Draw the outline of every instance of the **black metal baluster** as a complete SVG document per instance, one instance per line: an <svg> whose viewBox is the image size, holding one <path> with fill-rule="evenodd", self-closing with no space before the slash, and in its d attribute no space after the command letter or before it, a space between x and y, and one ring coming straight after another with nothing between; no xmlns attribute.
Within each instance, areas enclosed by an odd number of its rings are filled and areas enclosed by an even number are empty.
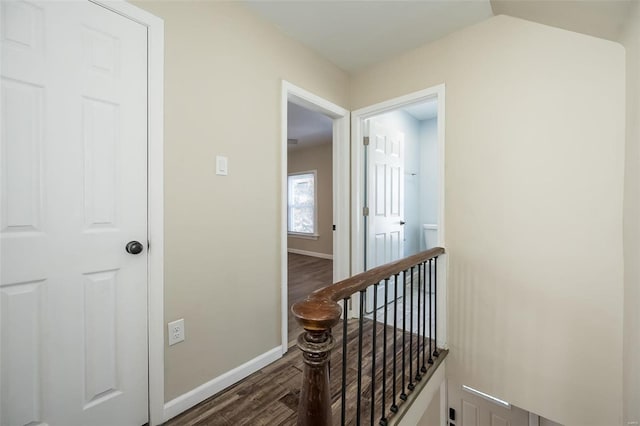
<svg viewBox="0 0 640 426"><path fill-rule="evenodd" d="M403 273L403 280L402 284L403 288L403 303L402 316L403 314L402 329L402 391L400 395L400 400L406 401L407 399L406 389L405 385L406 371L405 357L406 347L406 304L407 300L406 295L406 269Z"/></svg>
<svg viewBox="0 0 640 426"><path fill-rule="evenodd" d="M357 384L357 396L356 419L356 424L360 426L361 420L361 404L362 366L362 362L363 324L364 313L365 297L366 290L362 290L360 293L359 323L358 350L358 361Z"/></svg>
<svg viewBox="0 0 640 426"><path fill-rule="evenodd" d="M342 377L341 400L341 425L344 426L346 423L346 384L347 362L347 313L349 297L343 300L343 323L342 362Z"/></svg>
<svg viewBox="0 0 640 426"><path fill-rule="evenodd" d="M387 308L388 302L388 291L389 279L387 278L385 279L384 300L384 318L383 341L383 358L382 381L382 407L380 423L381 426L387 426L386 413L386 381L387 359L387 328L388 312Z"/></svg>
<svg viewBox="0 0 640 426"><path fill-rule="evenodd" d="M434 260L434 347L433 356L438 357L439 353L437 346L437 320L438 322L437 311L438 300L437 297L437 271L438 257L436 256Z"/></svg>
<svg viewBox="0 0 640 426"><path fill-rule="evenodd" d="M422 315L423 319L423 325L422 348L422 363L421 372L424 374L427 370L425 363L426 343L427 330L426 325L426 310L427 302L426 298L430 298L429 294L427 293L426 262L424 262L421 264L423 271L423 311Z"/></svg>
<svg viewBox="0 0 640 426"><path fill-rule="evenodd" d="M432 298L431 294L432 288L432 259L429 259L429 292L428 290L429 296L429 354L428 363L433 364L434 362L432 356L432 343L433 339L432 328Z"/></svg>
<svg viewBox="0 0 640 426"><path fill-rule="evenodd" d="M413 352L413 309L414 293L413 295L414 287L414 267L411 267L410 284L410 312L409 335L409 383L407 387L412 392L415 388L413 381L413 364L412 360Z"/></svg>
<svg viewBox="0 0 640 426"><path fill-rule="evenodd" d="M420 326L421 300L421 296L422 278L420 265L418 263L418 288L417 286L418 293L417 316L417 322L416 345L416 373L415 377L416 381L420 381L422 377L420 373Z"/></svg>
<svg viewBox="0 0 640 426"><path fill-rule="evenodd" d="M371 405L370 422L371 426L373 426L374 422L375 414L375 383L376 369L375 371L376 363L376 342L377 320L377 300L378 288L379 284L377 282L374 286L373 307L373 326L371 362Z"/></svg>
<svg viewBox="0 0 640 426"><path fill-rule="evenodd" d="M397 413L398 409L396 396L397 366L397 311L398 289L398 280L399 274L395 274L394 283L394 321L393 344L393 402L390 409L392 413Z"/></svg>

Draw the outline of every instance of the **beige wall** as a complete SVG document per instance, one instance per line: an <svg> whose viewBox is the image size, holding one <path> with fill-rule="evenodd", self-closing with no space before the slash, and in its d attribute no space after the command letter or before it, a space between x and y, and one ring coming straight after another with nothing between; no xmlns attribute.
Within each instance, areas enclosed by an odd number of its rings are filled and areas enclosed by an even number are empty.
<svg viewBox="0 0 640 426"><path fill-rule="evenodd" d="M304 239L293 237L288 237L288 248L332 255L333 251L333 232L332 228L333 222L332 157L332 145L330 141L326 144L289 150L288 155L288 173L317 170L317 180L318 228L317 232L319 235L317 240Z"/></svg>
<svg viewBox="0 0 640 426"><path fill-rule="evenodd" d="M440 392L437 392L434 396L422 417L421 418L416 426L441 426L440 421L440 415L441 417L440 408Z"/></svg>
<svg viewBox="0 0 640 426"><path fill-rule="evenodd" d="M354 109L442 83L446 84L445 208L446 244L449 254L449 304L448 334L451 351L448 371L454 380L506 399L520 407L568 425L613 425L622 422L622 319L623 296L622 223L624 152L624 51L619 44L500 15L352 76L352 105Z"/></svg>
<svg viewBox="0 0 640 426"><path fill-rule="evenodd" d="M640 5L637 2L630 16L622 41L626 48L627 120L626 125L627 133L626 142L624 232L625 288L624 297L624 387L625 423L629 421L640 421Z"/></svg>
<svg viewBox="0 0 640 426"><path fill-rule="evenodd" d="M539 426L562 426L560 424L545 418L541 417L539 419Z"/></svg>
<svg viewBox="0 0 640 426"><path fill-rule="evenodd" d="M281 344L280 255L280 220L281 78L347 108L348 75L255 16L239 3L228 2L144 1L136 4L165 20L165 321L185 318L186 342L165 349L165 399L170 400L212 379ZM215 154L228 155L229 176L215 176Z"/></svg>

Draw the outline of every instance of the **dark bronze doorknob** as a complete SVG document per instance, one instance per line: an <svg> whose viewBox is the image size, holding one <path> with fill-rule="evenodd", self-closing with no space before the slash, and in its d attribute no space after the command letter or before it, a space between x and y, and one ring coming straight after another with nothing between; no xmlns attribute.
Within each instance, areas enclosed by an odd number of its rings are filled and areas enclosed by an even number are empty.
<svg viewBox="0 0 640 426"><path fill-rule="evenodd" d="M401 220L400 223L400 225L405 225L406 222Z"/></svg>
<svg viewBox="0 0 640 426"><path fill-rule="evenodd" d="M142 252L143 250L143 246L140 242L136 241L130 241L126 246L126 251L131 254L136 255Z"/></svg>

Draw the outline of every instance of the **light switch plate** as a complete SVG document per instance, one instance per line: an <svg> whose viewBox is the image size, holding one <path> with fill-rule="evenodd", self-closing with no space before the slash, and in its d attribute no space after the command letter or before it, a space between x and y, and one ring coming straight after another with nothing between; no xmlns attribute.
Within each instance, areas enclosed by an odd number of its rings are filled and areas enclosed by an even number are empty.
<svg viewBox="0 0 640 426"><path fill-rule="evenodd" d="M228 175L228 158L225 156L216 156L216 174L225 176Z"/></svg>

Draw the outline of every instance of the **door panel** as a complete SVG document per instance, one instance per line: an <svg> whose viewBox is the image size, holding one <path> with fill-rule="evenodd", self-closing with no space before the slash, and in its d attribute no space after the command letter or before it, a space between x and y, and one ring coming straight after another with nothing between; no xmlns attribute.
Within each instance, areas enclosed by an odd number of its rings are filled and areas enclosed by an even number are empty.
<svg viewBox="0 0 640 426"><path fill-rule="evenodd" d="M367 190L368 203L370 207L370 215L368 219L367 240L367 269L397 260L403 257L404 230L400 223L404 214L404 181L403 177L404 165L403 149L404 141L404 134L397 129L388 128L375 118L371 118L365 122L365 132L371 142L367 162L369 188ZM378 307L382 306L384 302L385 283L383 281L378 287ZM373 308L373 290L368 290L367 295L366 311L371 312ZM403 292L403 288L399 288L398 293ZM395 284L392 278L390 285Z"/></svg>
<svg viewBox="0 0 640 426"><path fill-rule="evenodd" d="M2 165L4 172L2 190L3 209L2 220L2 232L13 232L38 231L41 221L41 181L42 127L43 120L42 115L43 89L21 82L2 79L2 91L3 95L2 116L7 143L3 145L2 160Z"/></svg>
<svg viewBox="0 0 640 426"><path fill-rule="evenodd" d="M116 334L117 318L115 294L117 287L117 271L106 271L94 273L84 274L84 305L86 313L84 326L85 358L84 386L85 392L85 400L84 407L86 408L118 394L120 385L117 375L118 368L117 363Z"/></svg>
<svg viewBox="0 0 640 426"><path fill-rule="evenodd" d="M2 348L10 347L15 356L3 357L2 381L3 385L3 402L2 411L8 415L3 415L3 424L12 425L25 425L36 419L40 418L41 405L39 396L42 390L41 381L41 372L39 362L40 344L42 337L43 281L35 281L2 288L0 292L0 300L2 312L2 323L6 325L9 321L20 324L20 328L9 328L2 336ZM9 388L11 392L5 393Z"/></svg>
<svg viewBox="0 0 640 426"><path fill-rule="evenodd" d="M506 419L492 412L491 417L491 426L508 426L511 424Z"/></svg>
<svg viewBox="0 0 640 426"><path fill-rule="evenodd" d="M389 211L391 217L400 219L401 205L401 201L403 198L402 189L400 181L401 177L401 167L394 166L390 168L390 191L389 195L390 199L390 213Z"/></svg>
<svg viewBox="0 0 640 426"><path fill-rule="evenodd" d="M90 2L40 2L6 1L1 3L3 20L1 36L2 166L1 277L0 284L1 334L0 355L2 382L0 390L0 424L9 426L30 424L65 425L140 425L147 422L147 251L135 256L124 251L129 240L147 241L147 28Z"/></svg>
<svg viewBox="0 0 640 426"><path fill-rule="evenodd" d="M116 186L117 168L116 148L117 146L119 129L117 121L118 114L117 105L98 100L83 98L83 106L84 172L84 214L87 231L108 228L117 229L115 214L118 207L116 197L117 190Z"/></svg>
<svg viewBox="0 0 640 426"><path fill-rule="evenodd" d="M463 399L462 402L462 426L479 426L478 411L478 407L474 404L468 401Z"/></svg>
<svg viewBox="0 0 640 426"><path fill-rule="evenodd" d="M375 194L375 216L384 218L386 215L386 171L387 166L384 164L375 164Z"/></svg>
<svg viewBox="0 0 640 426"><path fill-rule="evenodd" d="M459 383L449 380L448 385L448 396L449 406L456 411L456 420L449 422L453 425L460 426L528 426L529 418L529 413L524 410L514 406L507 407L503 406L463 389Z"/></svg>

